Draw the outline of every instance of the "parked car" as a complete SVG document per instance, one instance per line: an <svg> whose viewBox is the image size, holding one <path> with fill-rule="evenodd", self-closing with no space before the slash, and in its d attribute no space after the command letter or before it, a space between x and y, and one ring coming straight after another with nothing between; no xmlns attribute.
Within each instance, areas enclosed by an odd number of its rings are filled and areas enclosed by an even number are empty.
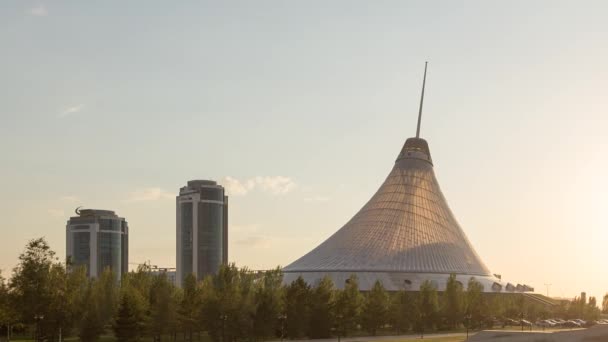
<svg viewBox="0 0 608 342"><path fill-rule="evenodd" d="M507 318L503 321L503 325L506 326L515 326L520 325L520 322L513 319Z"/></svg>
<svg viewBox="0 0 608 342"><path fill-rule="evenodd" d="M532 325L532 323L531 322L524 319L523 319L519 321L519 324L525 326L531 327Z"/></svg>
<svg viewBox="0 0 608 342"><path fill-rule="evenodd" d="M573 320L570 320L565 322L561 325L564 327L573 328L577 328L581 327L581 324Z"/></svg>
<svg viewBox="0 0 608 342"><path fill-rule="evenodd" d="M554 327L558 324L548 319L546 320L540 320L536 322L536 325L545 328Z"/></svg>

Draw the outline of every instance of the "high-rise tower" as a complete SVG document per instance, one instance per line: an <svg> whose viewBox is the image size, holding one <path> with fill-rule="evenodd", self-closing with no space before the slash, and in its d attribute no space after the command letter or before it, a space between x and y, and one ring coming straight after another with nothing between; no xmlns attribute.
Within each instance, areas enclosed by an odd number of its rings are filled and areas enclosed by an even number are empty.
<svg viewBox="0 0 608 342"><path fill-rule="evenodd" d="M124 218L116 216L115 211L91 209L76 209L76 217L71 217L66 226L66 256L73 266L85 266L89 277L96 278L107 268L111 269L119 279L128 269L128 236L129 230L127 222Z"/></svg>
<svg viewBox="0 0 608 342"><path fill-rule="evenodd" d="M456 274L457 280L464 284L473 276L484 285L485 291L502 291L502 286L477 255L455 218L442 193L435 175L427 141L419 137L424 91L423 85L416 137L407 139L398 156L391 172L376 193L350 221L320 245L283 269L285 283L290 283L299 276L312 285L328 275L340 289L351 274L358 275L361 290L370 290L376 280L380 280L387 289L394 291L404 289L416 291L424 281L429 280L440 290L444 290L449 274ZM426 80L426 66L424 84Z"/></svg>
<svg viewBox="0 0 608 342"><path fill-rule="evenodd" d="M185 277L189 274L194 274L199 281L208 275L217 273L221 264L228 262L228 198L225 194L223 187L214 181L206 180L193 180L188 182L186 186L181 188L179 194L176 198L176 231L177 253L176 257L177 267L177 282L181 286Z"/></svg>

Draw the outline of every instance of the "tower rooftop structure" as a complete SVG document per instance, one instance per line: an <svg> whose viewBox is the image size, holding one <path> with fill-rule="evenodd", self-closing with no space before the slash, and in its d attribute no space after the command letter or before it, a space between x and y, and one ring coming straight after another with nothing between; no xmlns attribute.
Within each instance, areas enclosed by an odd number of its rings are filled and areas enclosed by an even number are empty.
<svg viewBox="0 0 608 342"><path fill-rule="evenodd" d="M457 280L465 285L472 276L484 285L484 291L502 291L501 281L492 274L475 251L450 209L438 183L427 141L419 137L422 103L424 92L423 86L416 137L407 139L401 150L389 175L374 195L345 225L317 247L283 269L285 282L289 283L300 276L313 286L324 277L330 276L337 288L342 288L346 280L353 274L358 275L360 290L370 290L376 280L380 280L387 290L395 291L403 289L416 291L425 280L431 281L438 290L443 290L450 274L456 274Z"/></svg>

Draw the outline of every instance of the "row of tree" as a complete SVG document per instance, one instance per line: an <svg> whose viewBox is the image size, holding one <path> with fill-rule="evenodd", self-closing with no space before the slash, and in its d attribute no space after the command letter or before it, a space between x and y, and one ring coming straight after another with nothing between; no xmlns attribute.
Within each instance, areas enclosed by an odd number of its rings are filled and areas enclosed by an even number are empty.
<svg viewBox="0 0 608 342"><path fill-rule="evenodd" d="M39 340L56 340L62 335L78 335L82 341L95 341L103 334L112 332L119 341L136 341L146 336L156 341L166 338L193 341L205 335L215 341L262 340L279 337L296 338L319 338L349 335L361 329L373 335L382 329L403 333L411 330L419 332L454 329L463 327L480 328L493 325L497 318L509 317L533 320L552 317L592 319L599 314L594 298L585 304L580 299L551 308L530 301L520 295L484 295L482 285L472 277L465 288L453 275L449 277L445 291L439 293L430 282L424 282L418 292L387 292L379 281L369 292L361 293L356 276L351 276L342 289L336 289L330 278L324 278L313 288L301 278L284 287L281 269L258 273L228 265L222 266L218 274L198 282L193 275L187 276L181 289L174 286L164 274L155 274L146 266L124 275L119 284L111 270L106 270L98 279L88 279L85 269L67 267L56 258L54 253L42 238L29 242L8 283L0 275L0 325L20 325L27 328Z"/></svg>

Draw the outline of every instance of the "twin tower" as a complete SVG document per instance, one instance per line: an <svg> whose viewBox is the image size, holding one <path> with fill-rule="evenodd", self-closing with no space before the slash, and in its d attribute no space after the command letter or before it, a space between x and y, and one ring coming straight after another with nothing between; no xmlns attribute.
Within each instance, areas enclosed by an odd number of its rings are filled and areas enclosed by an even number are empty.
<svg viewBox="0 0 608 342"><path fill-rule="evenodd" d="M228 199L222 186L213 181L205 180L188 181L187 186L181 188L176 200L176 251L176 282L181 285L188 274L194 274L198 280L202 280L205 276L218 273L221 263L228 263Z"/></svg>
<svg viewBox="0 0 608 342"><path fill-rule="evenodd" d="M206 276L217 273L221 264L228 262L228 198L225 194L224 188L213 181L203 180L188 181L186 186L181 188L176 200L176 274L167 274L180 286L187 274L194 274L199 281ZM88 277L98 278L105 269L111 269L118 279L129 270L129 227L125 218L119 217L113 211L93 209L77 210L77 216L71 217L66 226L66 255L71 265L86 267Z"/></svg>

